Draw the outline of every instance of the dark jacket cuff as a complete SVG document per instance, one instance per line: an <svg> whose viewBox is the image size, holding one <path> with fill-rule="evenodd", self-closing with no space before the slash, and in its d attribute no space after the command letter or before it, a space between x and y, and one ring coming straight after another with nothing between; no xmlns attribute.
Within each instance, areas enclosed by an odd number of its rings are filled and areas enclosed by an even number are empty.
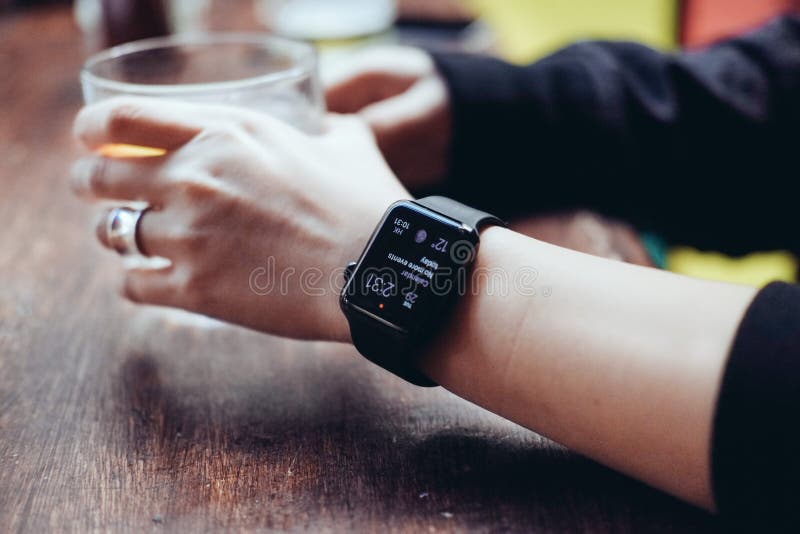
<svg viewBox="0 0 800 534"><path fill-rule="evenodd" d="M783 283L773 283L761 290L751 304L739 327L722 381L714 424L712 447L712 479L717 508L728 524L740 528L778 529L797 528L800 513L800 462L798 409L800 405L800 287Z"/></svg>

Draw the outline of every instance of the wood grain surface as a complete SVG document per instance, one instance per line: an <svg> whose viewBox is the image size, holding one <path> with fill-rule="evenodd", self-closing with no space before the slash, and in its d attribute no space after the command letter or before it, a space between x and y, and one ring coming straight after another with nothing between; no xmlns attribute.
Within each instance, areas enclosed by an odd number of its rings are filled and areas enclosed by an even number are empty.
<svg viewBox="0 0 800 534"><path fill-rule="evenodd" d="M716 524L709 516L569 452L531 432L503 420L440 389L416 389L372 366L347 346L288 341L160 309L135 307L118 297L119 260L96 245L91 228L94 214L67 192L68 168L80 151L70 137L71 120L81 104L77 72L86 52L67 6L37 8L0 17L0 532L123 531L295 530L334 531L696 532L715 531Z"/></svg>

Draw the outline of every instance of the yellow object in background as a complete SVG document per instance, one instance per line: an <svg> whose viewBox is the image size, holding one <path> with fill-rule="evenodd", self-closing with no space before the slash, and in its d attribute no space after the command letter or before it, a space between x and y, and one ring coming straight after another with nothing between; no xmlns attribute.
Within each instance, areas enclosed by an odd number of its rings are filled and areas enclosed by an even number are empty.
<svg viewBox="0 0 800 534"><path fill-rule="evenodd" d="M772 281L796 282L798 263L794 255L788 252L776 252L754 253L741 258L732 258L716 253L700 252L694 249L685 247L673 248L668 254L666 268L670 271L698 278L742 284L760 287Z"/></svg>
<svg viewBox="0 0 800 534"><path fill-rule="evenodd" d="M677 43L678 0L466 0L483 21L492 29L498 40L498 53L507 60L517 63L529 63L577 40L595 39L632 40L661 49L674 49Z"/></svg>

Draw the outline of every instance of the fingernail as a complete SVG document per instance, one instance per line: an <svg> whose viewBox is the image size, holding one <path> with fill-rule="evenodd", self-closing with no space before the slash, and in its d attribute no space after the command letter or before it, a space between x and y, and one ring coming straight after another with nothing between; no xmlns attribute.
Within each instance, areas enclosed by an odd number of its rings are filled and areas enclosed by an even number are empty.
<svg viewBox="0 0 800 534"><path fill-rule="evenodd" d="M95 158L83 158L78 160L72 165L71 172L70 187L75 194L83 196L88 196L90 192L90 179L96 163Z"/></svg>

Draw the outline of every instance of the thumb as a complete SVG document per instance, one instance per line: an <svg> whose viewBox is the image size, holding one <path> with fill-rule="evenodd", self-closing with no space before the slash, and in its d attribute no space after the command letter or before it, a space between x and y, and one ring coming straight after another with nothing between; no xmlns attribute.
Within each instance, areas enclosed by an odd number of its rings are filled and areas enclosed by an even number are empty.
<svg viewBox="0 0 800 534"><path fill-rule="evenodd" d="M359 114L378 136L409 123L423 118L446 106L448 101L448 93L443 81L434 75L416 82L408 91L382 101L371 104L362 109Z"/></svg>
<svg viewBox="0 0 800 534"><path fill-rule="evenodd" d="M323 63L321 67L321 76L325 90L327 103L330 110L340 113L354 113L368 105L402 93L422 77L432 72L434 68L431 58L423 51L408 47L377 47L354 54L343 59Z"/></svg>

